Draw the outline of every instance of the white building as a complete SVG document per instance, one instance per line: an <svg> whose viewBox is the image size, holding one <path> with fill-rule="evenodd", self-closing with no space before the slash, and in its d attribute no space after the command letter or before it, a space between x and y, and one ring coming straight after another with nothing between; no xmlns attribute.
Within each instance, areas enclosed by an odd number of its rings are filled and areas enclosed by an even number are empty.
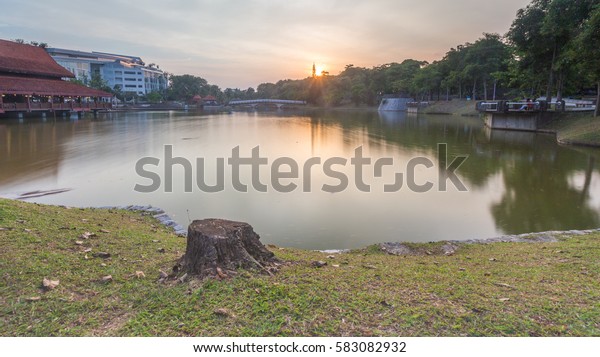
<svg viewBox="0 0 600 357"><path fill-rule="evenodd" d="M85 82L90 80L93 74L99 74L104 81L106 81L110 88L115 89L118 85L122 92L133 93L142 96L154 92L163 92L167 87L167 79L164 72L154 65L146 66L140 57L129 56L97 52L86 52L55 48L48 48L47 51L57 63L73 73L78 79Z"/></svg>

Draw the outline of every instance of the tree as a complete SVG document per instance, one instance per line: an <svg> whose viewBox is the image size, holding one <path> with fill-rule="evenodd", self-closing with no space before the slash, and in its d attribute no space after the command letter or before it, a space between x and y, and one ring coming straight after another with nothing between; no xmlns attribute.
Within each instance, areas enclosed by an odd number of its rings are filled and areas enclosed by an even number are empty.
<svg viewBox="0 0 600 357"><path fill-rule="evenodd" d="M385 72L388 84L384 90L385 93L396 93L407 96L413 91L413 80L418 71L424 66L428 64L426 61L420 61L412 59L406 59L401 64L393 63L387 68Z"/></svg>
<svg viewBox="0 0 600 357"><path fill-rule="evenodd" d="M421 94L421 99L425 99L425 95L428 100L433 100L433 94L434 90L439 90L442 81L439 70L439 63L435 62L424 67L417 72L413 79L414 93L418 95Z"/></svg>
<svg viewBox="0 0 600 357"><path fill-rule="evenodd" d="M541 76L545 72L547 77L546 98L550 99L554 88L556 88L558 100L562 97L562 91L568 78L568 74L575 64L570 53L577 37L597 0L534 0L525 8L518 11L517 16L512 25L507 37L511 44L515 46L517 58L520 64L521 72L528 78Z"/></svg>
<svg viewBox="0 0 600 357"><path fill-rule="evenodd" d="M245 91L245 95L246 99L253 99L255 92L254 88L250 87Z"/></svg>
<svg viewBox="0 0 600 357"><path fill-rule="evenodd" d="M600 110L600 48L598 45L600 42L600 4L595 6L588 19L584 24L582 31L577 38L575 47L579 51L572 51L571 55L576 58L580 58L583 68L587 73L590 79L596 83L597 96L596 101L596 108L594 113L594 117L598 117Z"/></svg>
<svg viewBox="0 0 600 357"><path fill-rule="evenodd" d="M89 87L93 88L107 92L112 92L112 91L107 82L103 79L99 73L95 72L96 73L92 73L92 75L88 85Z"/></svg>
<svg viewBox="0 0 600 357"><path fill-rule="evenodd" d="M39 47L44 48L44 49L48 47L48 44L44 42L30 41L29 44L35 46ZM20 44L26 44L27 42L23 39L14 39L13 41Z"/></svg>
<svg viewBox="0 0 600 357"><path fill-rule="evenodd" d="M122 90L122 86L118 84L117 84L113 87L112 92L118 100L124 100L124 98Z"/></svg>
<svg viewBox="0 0 600 357"><path fill-rule="evenodd" d="M160 103L162 100L163 99L161 94L159 92L155 91L151 92L146 95L146 100L152 103Z"/></svg>
<svg viewBox="0 0 600 357"><path fill-rule="evenodd" d="M266 99L270 99L274 98L276 89L276 87L274 83L263 83L258 85L257 90L257 96L260 98Z"/></svg>
<svg viewBox="0 0 600 357"><path fill-rule="evenodd" d="M87 75L86 77L85 75L80 78L73 78L69 79L69 82L84 86L88 86L88 82Z"/></svg>
<svg viewBox="0 0 600 357"><path fill-rule="evenodd" d="M556 88L558 101L562 100L562 92L566 79L566 75L573 66L572 56L569 53L571 48L575 43L574 39L578 36L584 22L588 17L593 5L598 0L552 0L549 5L541 30L543 35L553 40L553 61L551 70L555 73L557 78Z"/></svg>
<svg viewBox="0 0 600 357"><path fill-rule="evenodd" d="M463 86L465 81L464 76L465 58L466 54L465 45L460 45L455 48L451 48L440 62L440 69L443 79L441 85L445 87L447 95L446 96L448 100L451 89L455 89L460 99L463 97Z"/></svg>
<svg viewBox="0 0 600 357"><path fill-rule="evenodd" d="M524 73L528 77L541 77L542 73L546 73L548 78L547 83L546 97L549 98L551 94L553 75L552 67L556 56L553 39L545 35L542 29L547 11L551 0L533 0L526 8L518 10L517 17L513 22L509 31L506 36L509 41L515 48L515 54L519 64L519 71L517 75Z"/></svg>
<svg viewBox="0 0 600 357"><path fill-rule="evenodd" d="M481 81L484 96L484 100L488 100L488 82L494 79L493 75L495 72L496 78L500 77L498 73L506 69L509 56L509 52L507 46L501 41L501 37L497 34L484 33L484 37L480 38L473 44L466 47L465 61L466 65L463 70L463 77L471 78L473 81L473 98L476 99L476 85L477 81Z"/></svg>
<svg viewBox="0 0 600 357"><path fill-rule="evenodd" d="M171 85L168 91L168 97L175 100L188 101L192 99L195 95L208 94L210 90L203 88L209 85L203 78L187 74L184 75L173 75L170 77Z"/></svg>

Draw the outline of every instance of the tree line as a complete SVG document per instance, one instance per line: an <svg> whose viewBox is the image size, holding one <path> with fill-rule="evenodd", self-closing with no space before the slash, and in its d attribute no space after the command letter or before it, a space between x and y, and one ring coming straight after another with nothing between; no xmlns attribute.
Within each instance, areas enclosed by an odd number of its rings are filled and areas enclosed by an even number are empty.
<svg viewBox="0 0 600 357"><path fill-rule="evenodd" d="M441 59L430 62L412 59L380 65L370 68L360 67L349 64L337 75L313 76L297 80L287 79L271 83L263 83L254 88L241 89L233 88L222 89L197 76L168 74L169 86L164 92L148 94L145 99L149 101L171 100L189 101L195 96L213 96L223 103L236 99L276 98L280 99L303 100L315 105L329 106L356 105L376 105L384 95L412 97L416 100L449 100L453 98L470 98L476 100L515 99L545 97L560 100L565 96L591 95L594 90L600 98L600 0L535 0L518 11L508 32L503 36L493 33L485 33L474 42L468 42L449 49ZM128 95L117 88L108 88L101 79L91 78L89 85L115 93L119 98Z"/></svg>
<svg viewBox="0 0 600 357"><path fill-rule="evenodd" d="M431 62L412 59L366 68L349 64L337 75L327 75L296 80L287 79L272 83L262 83L255 89L222 89L207 83L203 78L186 75L170 77L171 85L167 95L168 99L181 100L188 99L195 94L210 94L225 102L234 99L271 98L304 100L312 104L328 106L352 105L374 105L386 94L411 97L417 100L448 100L454 98L470 98L478 100L509 99L544 97L561 100L563 96L591 94L594 86L597 93L600 85L600 0L533 0L529 5L519 10L508 32L503 36L492 33L485 33L473 43L468 42L450 49L441 59Z"/></svg>

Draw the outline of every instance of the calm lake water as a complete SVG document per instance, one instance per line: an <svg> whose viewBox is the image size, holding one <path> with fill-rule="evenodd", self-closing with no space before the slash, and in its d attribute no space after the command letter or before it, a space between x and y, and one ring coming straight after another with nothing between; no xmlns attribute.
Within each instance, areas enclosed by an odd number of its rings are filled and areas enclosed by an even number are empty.
<svg viewBox="0 0 600 357"><path fill-rule="evenodd" d="M160 206L184 227L193 219L216 217L250 222L265 243L314 249L356 248L383 241L428 241L493 237L498 235L550 230L581 229L600 227L600 183L598 150L557 146L553 135L487 130L479 119L448 116L410 116L404 113L341 112L262 112L205 115L190 113L160 112L107 114L95 119L70 120L30 119L24 121L0 120L0 195L13 195L35 190L72 189L68 192L30 199L35 202L79 206L113 206L134 204ZM255 179L267 186L267 192L259 192L252 187L252 168L248 165L242 166L239 174L241 183L248 185L248 192L239 192L233 188L231 167L227 161L237 146L241 157L250 157L254 147L269 164L261 164ZM468 155L468 159L455 172L469 191L461 192L448 180L446 192L439 191L437 143L447 143L449 164L456 155ZM280 179L282 185L297 184L293 192L276 192L270 180L274 159L287 157L298 163L299 178ZM171 145L174 156L186 158L192 164L193 192L185 192L184 167L178 164L173 169L173 192L165 192L165 145ZM205 158L205 180L207 184L217 183L217 158L225 158L224 190L208 194L196 186L197 158ZM135 192L136 184L147 186L153 181L136 173L136 162L145 156L160 159L159 166L145 165L144 169L162 180L159 190L151 193ZM407 165L413 157L424 157L436 166L429 168L421 164L415 167L414 184L434 183L434 188L424 193L413 192L407 185ZM355 168L350 162L359 146L372 163L365 167L361 180L370 185L371 193L363 192L356 187ZM314 156L322 160L310 170L310 192L303 192L304 164ZM338 186L341 173L348 178L348 188L338 193L324 192L323 185ZM384 185L394 183L396 173L403 173L403 186L398 192L384 192ZM374 175L373 164L380 158L393 159L394 166L384 166L380 175ZM345 165L330 166L338 176L324 170L324 161L334 157L347 161ZM289 171L291 167L282 165L279 171Z"/></svg>

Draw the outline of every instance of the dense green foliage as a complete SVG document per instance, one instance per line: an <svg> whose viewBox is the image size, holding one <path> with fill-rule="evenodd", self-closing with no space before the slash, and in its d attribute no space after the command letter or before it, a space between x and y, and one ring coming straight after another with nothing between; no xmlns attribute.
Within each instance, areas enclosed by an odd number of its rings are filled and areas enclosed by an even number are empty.
<svg viewBox="0 0 600 357"><path fill-rule="evenodd" d="M529 88L532 94L544 94L549 97L555 94L560 101L563 92L571 94L590 84L585 73L582 51L597 46L590 42L582 42L577 40L590 17L592 7L597 4L599 0L534 0L526 8L519 10L510 30L505 37L512 46L515 54L513 64L514 86L521 88Z"/></svg>

